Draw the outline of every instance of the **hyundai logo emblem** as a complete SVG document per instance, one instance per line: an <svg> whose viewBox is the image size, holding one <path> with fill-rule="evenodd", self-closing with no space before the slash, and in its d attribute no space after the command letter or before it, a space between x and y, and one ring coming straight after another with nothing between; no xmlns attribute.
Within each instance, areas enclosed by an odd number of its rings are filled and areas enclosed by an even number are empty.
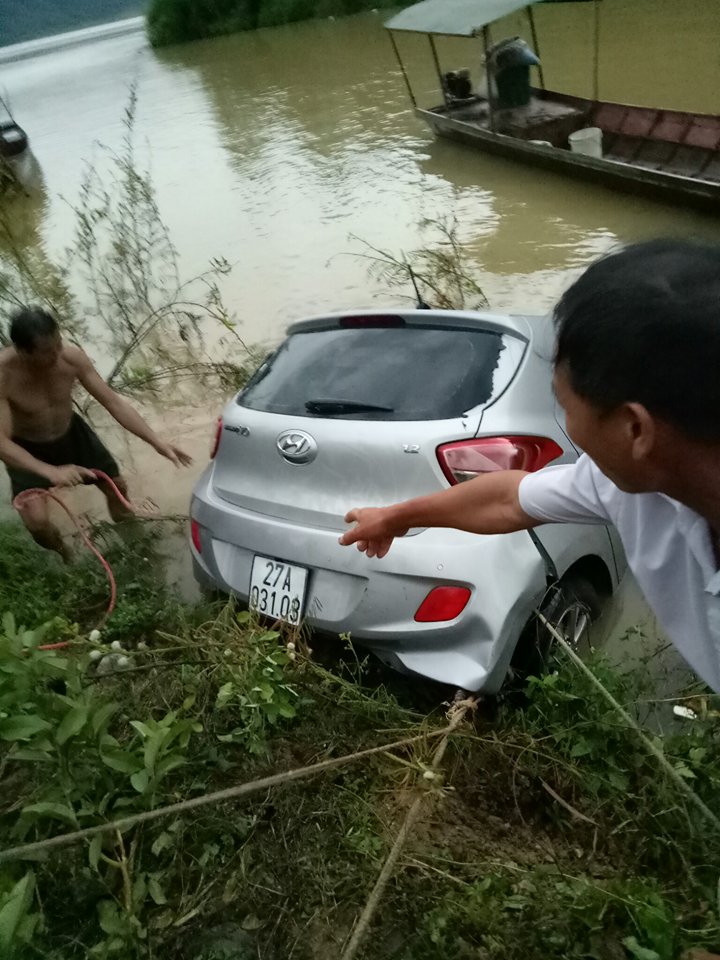
<svg viewBox="0 0 720 960"><path fill-rule="evenodd" d="M280 434L277 439L276 444L278 451L287 462L295 464L304 464L312 462L316 457L318 450L316 441L308 433L298 430L287 430Z"/></svg>

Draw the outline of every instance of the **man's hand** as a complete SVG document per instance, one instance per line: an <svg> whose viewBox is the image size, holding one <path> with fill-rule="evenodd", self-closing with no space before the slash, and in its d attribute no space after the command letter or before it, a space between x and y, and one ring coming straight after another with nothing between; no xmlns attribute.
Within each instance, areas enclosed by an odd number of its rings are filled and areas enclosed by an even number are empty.
<svg viewBox="0 0 720 960"><path fill-rule="evenodd" d="M88 480L95 480L96 477L93 471L80 466L72 465L65 465L58 467L48 467L44 475L54 487L69 487L79 485L84 483Z"/></svg>
<svg viewBox="0 0 720 960"><path fill-rule="evenodd" d="M157 452L168 459L177 467L191 465L193 461L191 457L180 448L171 444L161 442L156 447Z"/></svg>
<svg viewBox="0 0 720 960"><path fill-rule="evenodd" d="M92 397L102 405L120 425L150 445L160 454L168 459L176 466L189 466L192 462L192 458L178 447L162 441L133 407L100 377L89 358L79 347L70 346L65 349L66 358L74 364L78 379Z"/></svg>
<svg viewBox="0 0 720 960"><path fill-rule="evenodd" d="M356 544L358 549L371 557L383 558L388 552L395 537L405 536L411 528L450 528L477 534L490 535L529 529L537 525L539 521L524 512L519 501L519 486L526 474L521 471L497 471L481 475L473 479L446 489L387 507L353 509L345 516L345 522L357 524L339 539L341 545Z"/></svg>
<svg viewBox="0 0 720 960"><path fill-rule="evenodd" d="M383 558L388 552L395 537L405 536L409 528L403 525L398 519L396 510L392 507L386 508L363 508L350 510L345 517L345 522L357 524L354 528L342 535L339 541L341 545L346 545L357 544L357 549L371 557Z"/></svg>

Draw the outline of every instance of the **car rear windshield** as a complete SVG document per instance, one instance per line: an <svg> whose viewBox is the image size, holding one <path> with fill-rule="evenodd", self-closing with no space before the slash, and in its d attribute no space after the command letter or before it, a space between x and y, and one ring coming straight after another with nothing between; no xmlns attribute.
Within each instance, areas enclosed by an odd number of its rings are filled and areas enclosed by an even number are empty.
<svg viewBox="0 0 720 960"><path fill-rule="evenodd" d="M293 334L262 364L238 398L239 405L252 409L297 416L330 416L351 419L409 420L448 419L491 401L502 393L514 375L524 352L524 341L493 331L432 327L406 326L386 328L317 330Z"/></svg>

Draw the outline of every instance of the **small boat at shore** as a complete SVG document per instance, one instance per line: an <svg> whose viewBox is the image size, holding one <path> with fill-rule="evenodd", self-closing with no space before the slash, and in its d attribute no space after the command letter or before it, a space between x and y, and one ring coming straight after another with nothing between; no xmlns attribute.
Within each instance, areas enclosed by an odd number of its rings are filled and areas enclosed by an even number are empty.
<svg viewBox="0 0 720 960"><path fill-rule="evenodd" d="M27 133L14 119L6 103L0 98L0 106L4 109L5 116L0 119L0 188L11 186L15 184L27 190L28 183L34 178L37 164L31 152Z"/></svg>
<svg viewBox="0 0 720 960"><path fill-rule="evenodd" d="M0 96L0 103L4 116L0 116L0 160L10 161L22 155L29 147L29 139L23 128L16 122L6 101Z"/></svg>
<svg viewBox="0 0 720 960"><path fill-rule="evenodd" d="M437 135L464 142L490 152L632 192L715 205L720 205L720 116L637 106L569 95L545 89L537 49L537 36L532 10L525 0L425 0L400 12L386 23L417 116L424 120ZM427 33L442 95L442 104L426 109L418 106L393 35L397 32ZM434 38L439 35L483 38L486 74L484 86L473 87L467 68L442 72ZM518 36L490 44L489 24L526 7L535 52ZM538 67L540 86L530 85L530 68ZM594 2L597 10L600 0L539 0L543 2ZM596 42L595 89L597 93L597 47Z"/></svg>
<svg viewBox="0 0 720 960"><path fill-rule="evenodd" d="M8 161L20 156L29 148L29 139L25 131L14 120L10 120L0 121L0 157Z"/></svg>

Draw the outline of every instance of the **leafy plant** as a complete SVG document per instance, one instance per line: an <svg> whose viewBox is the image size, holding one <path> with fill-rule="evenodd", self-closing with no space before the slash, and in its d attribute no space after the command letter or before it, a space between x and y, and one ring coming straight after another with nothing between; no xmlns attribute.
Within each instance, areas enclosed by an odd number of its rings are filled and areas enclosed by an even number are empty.
<svg viewBox="0 0 720 960"><path fill-rule="evenodd" d="M70 616L84 594L90 608L102 592L102 574L88 561L70 569L76 583L71 591L62 566L33 570L33 546L16 550L11 527L4 528L0 591L5 613L0 634L0 845L3 849L148 810L424 730L442 719L425 719L400 706L390 690L401 686L346 643L339 664L337 641L311 656L306 633L269 628L231 605L184 608L158 586L151 540L117 544L118 582L148 614L127 617L122 630L132 658L127 670L103 671L113 619L92 642L86 637L90 619L75 625ZM718 839L682 800L584 677L561 665L558 674L536 679L521 709L504 707L491 726L480 717L447 747L443 786L406 845L376 917L365 955L397 960L433 960L441 954L464 960L523 960L527 957L609 960L674 960L689 946L716 949L720 943L717 897ZM22 960L41 954L49 960L198 960L237 946L240 956L338 956L415 793L427 748L390 758L382 754L286 787L109 831L31 863L12 863L0 869L0 956ZM711 699L696 698L698 720L658 737L666 754L715 809L720 781L717 718ZM627 707L648 695L634 680L601 660L593 666L603 682ZM36 627L33 605L57 613ZM55 640L72 640L67 650L40 650Z"/></svg>
<svg viewBox="0 0 720 960"><path fill-rule="evenodd" d="M25 875L15 882L7 875L0 874L0 949L5 960L11 960L15 957L19 957L23 948L30 944L41 926L41 917L38 910L34 910L35 878L32 871L28 871Z"/></svg>
<svg viewBox="0 0 720 960"><path fill-rule="evenodd" d="M428 946L413 947L413 954L402 954L409 960L429 960L442 953L467 960L491 956L500 960L519 960L528 956L582 960L589 957L605 960L628 956L641 960L675 960L681 936L676 907L664 898L653 883L632 878L606 881L584 876L566 876L550 865L525 871L520 869L494 870L481 881L467 886L461 894L446 898L426 919L418 943Z"/></svg>
<svg viewBox="0 0 720 960"><path fill-rule="evenodd" d="M351 237L365 246L365 253L354 255L370 261L368 272L370 278L385 285L391 292L402 291L403 298L416 302L418 296L408 294L407 290L413 290L413 278L424 302L437 309L480 309L488 306L488 300L475 276L478 267L469 258L459 235L460 227L455 217L442 219L424 219L419 226L431 235L425 246L399 256L375 246L360 238Z"/></svg>

